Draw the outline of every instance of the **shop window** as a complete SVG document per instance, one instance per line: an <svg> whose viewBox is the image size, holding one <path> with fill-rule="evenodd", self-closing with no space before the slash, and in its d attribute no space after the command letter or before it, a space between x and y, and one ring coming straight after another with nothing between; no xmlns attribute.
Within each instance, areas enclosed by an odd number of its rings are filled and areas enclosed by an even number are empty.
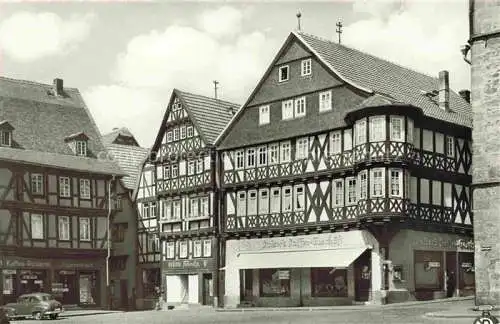
<svg viewBox="0 0 500 324"><path fill-rule="evenodd" d="M442 268L443 264L442 259L442 251L415 251L415 257L414 255L415 265L415 289L420 289L439 290L443 288L442 275Z"/></svg>
<svg viewBox="0 0 500 324"><path fill-rule="evenodd" d="M347 269L323 268L311 268L311 297L348 297L347 281Z"/></svg>
<svg viewBox="0 0 500 324"><path fill-rule="evenodd" d="M17 295L17 290L16 279L17 277L16 270L2 270L3 292L4 303L5 302L13 302L15 299Z"/></svg>
<svg viewBox="0 0 500 324"><path fill-rule="evenodd" d="M290 269L259 269L260 295L262 297L290 297Z"/></svg>
<svg viewBox="0 0 500 324"><path fill-rule="evenodd" d="M20 276L20 283L21 285L20 290L20 294L24 294L38 292L44 292L46 283L46 271L40 270L41 271L28 270L24 271L21 271Z"/></svg>

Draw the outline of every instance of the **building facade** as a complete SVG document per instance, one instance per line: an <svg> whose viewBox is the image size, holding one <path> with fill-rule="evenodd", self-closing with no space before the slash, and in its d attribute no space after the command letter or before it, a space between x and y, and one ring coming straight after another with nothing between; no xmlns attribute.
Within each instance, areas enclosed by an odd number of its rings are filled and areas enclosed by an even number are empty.
<svg viewBox="0 0 500 324"><path fill-rule="evenodd" d="M4 78L0 78L1 149L0 154L0 263L0 304L15 301L19 295L38 291L52 294L65 305L72 304L95 306L106 306L107 273L106 269L108 220L115 211L111 204L114 193L114 183L123 175L116 163L100 157L106 154L99 132L78 90L64 87L62 79L55 79L53 85Z"/></svg>
<svg viewBox="0 0 500 324"><path fill-rule="evenodd" d="M474 293L471 197L471 109L468 102L449 88L449 74L441 71L438 78L425 75L347 47L302 32L293 32L289 36L256 88L216 142L221 155L221 221L224 234L223 248L224 307L235 307L242 304L261 306L303 306L393 302L414 299L419 300Z"/></svg>
<svg viewBox="0 0 500 324"><path fill-rule="evenodd" d="M133 200L133 194L136 187L141 167L148 150L140 147L132 133L127 128L115 128L112 132L103 136L103 142L109 154L109 159L117 162L123 172L127 174L116 185L116 199L115 212L111 221L111 242L110 277L111 284L110 295L112 308L128 310L135 309L137 273L136 275L137 259L137 222L138 216L137 207Z"/></svg>

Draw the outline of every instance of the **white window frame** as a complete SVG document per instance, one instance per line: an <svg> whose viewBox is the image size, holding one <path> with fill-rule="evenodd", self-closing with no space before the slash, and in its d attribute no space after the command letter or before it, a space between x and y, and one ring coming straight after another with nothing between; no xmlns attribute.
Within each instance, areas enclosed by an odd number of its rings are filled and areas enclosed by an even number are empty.
<svg viewBox="0 0 500 324"><path fill-rule="evenodd" d="M404 122L404 117L400 116L391 116L390 119L390 140L393 141L403 142L405 137L405 133L404 128L405 127ZM400 127L399 134L396 134L395 129L396 131L395 126L396 122L399 122Z"/></svg>
<svg viewBox="0 0 500 324"><path fill-rule="evenodd" d="M404 174L402 169L390 169L390 180L389 178L390 184L390 196L393 197L397 197L402 198L403 196L403 189L404 191L403 184L403 178ZM398 192L394 194L394 186L397 185ZM397 174L397 177L394 176Z"/></svg>
<svg viewBox="0 0 500 324"><path fill-rule="evenodd" d="M287 163L291 161L291 144L288 140L287 142L281 142L280 145L280 163Z"/></svg>
<svg viewBox="0 0 500 324"><path fill-rule="evenodd" d="M356 121L355 126L355 145L361 145L366 143L366 126L367 122L366 119L362 119L364 120L360 120Z"/></svg>
<svg viewBox="0 0 500 324"><path fill-rule="evenodd" d="M332 110L332 91L330 90L326 91L324 91L319 93L319 112L329 111Z"/></svg>
<svg viewBox="0 0 500 324"><path fill-rule="evenodd" d="M265 125L270 123L270 107L269 105L259 106L259 125Z"/></svg>
<svg viewBox="0 0 500 324"><path fill-rule="evenodd" d="M199 202L200 208L200 217L209 217L210 215L209 201L209 197L207 196L202 196L204 197L200 197L200 204Z"/></svg>
<svg viewBox="0 0 500 324"><path fill-rule="evenodd" d="M202 158L198 158L197 162L196 163L196 173L199 174L203 173L205 171L204 168L204 159Z"/></svg>
<svg viewBox="0 0 500 324"><path fill-rule="evenodd" d="M252 168L256 166L256 152L255 148L250 148L246 150L246 167L248 168Z"/></svg>
<svg viewBox="0 0 500 324"><path fill-rule="evenodd" d="M67 198L71 197L71 178L69 177L59 177L59 196L62 197Z"/></svg>
<svg viewBox="0 0 500 324"><path fill-rule="evenodd" d="M172 164L171 167L171 178L173 179L179 177L179 165L175 164Z"/></svg>
<svg viewBox="0 0 500 324"><path fill-rule="evenodd" d="M180 139L185 139L186 137L186 126L181 126L180 129Z"/></svg>
<svg viewBox="0 0 500 324"><path fill-rule="evenodd" d="M357 182L359 185L358 200L366 200L368 197L368 175L367 170L363 170L358 173L358 177Z"/></svg>
<svg viewBox="0 0 500 324"><path fill-rule="evenodd" d="M258 210L258 214L261 215L265 215L269 213L269 190L267 189L261 189L259 192Z"/></svg>
<svg viewBox="0 0 500 324"><path fill-rule="evenodd" d="M187 174L188 176L196 174L195 173L195 162L194 160L190 160L188 161Z"/></svg>
<svg viewBox="0 0 500 324"><path fill-rule="evenodd" d="M44 193L44 178L43 174L32 173L31 176L31 190L32 194L39 195L43 195Z"/></svg>
<svg viewBox="0 0 500 324"><path fill-rule="evenodd" d="M407 118L407 141L405 142L412 143L413 143L414 139L413 138L414 123L412 119Z"/></svg>
<svg viewBox="0 0 500 324"><path fill-rule="evenodd" d="M171 174L170 171L170 167L169 165L165 165L163 169L163 178L166 179L170 179Z"/></svg>
<svg viewBox="0 0 500 324"><path fill-rule="evenodd" d="M194 240L193 243L193 257L196 258L202 257L202 241L200 240Z"/></svg>
<svg viewBox="0 0 500 324"><path fill-rule="evenodd" d="M91 199L91 183L89 179L80 179L79 182L80 194L80 198L83 199Z"/></svg>
<svg viewBox="0 0 500 324"><path fill-rule="evenodd" d="M207 240L203 240L203 257L211 257L212 255L212 241L208 239Z"/></svg>
<svg viewBox="0 0 500 324"><path fill-rule="evenodd" d="M341 135L342 137L342 132L340 131L335 131L330 133L329 150L330 155L339 154L342 152L342 140Z"/></svg>
<svg viewBox="0 0 500 324"><path fill-rule="evenodd" d="M87 142L83 140L77 140L79 141L75 141L75 151L77 156L87 156Z"/></svg>
<svg viewBox="0 0 500 324"><path fill-rule="evenodd" d="M304 137L302 138L298 138L296 142L296 146L295 159L297 160L302 159L306 159L308 158L309 146L308 148L309 144L308 137Z"/></svg>
<svg viewBox="0 0 500 324"><path fill-rule="evenodd" d="M186 130L186 134L187 138L190 138L194 136L194 130L193 126L187 126Z"/></svg>
<svg viewBox="0 0 500 324"><path fill-rule="evenodd" d="M171 242L173 241L169 242L166 242L166 259L174 259L175 257L175 242Z"/></svg>
<svg viewBox="0 0 500 324"><path fill-rule="evenodd" d="M454 137L448 136L446 136L446 156L454 158L455 156L455 141Z"/></svg>
<svg viewBox="0 0 500 324"><path fill-rule="evenodd" d="M173 141L178 141L179 139L179 128L175 128L174 130L173 128Z"/></svg>
<svg viewBox="0 0 500 324"><path fill-rule="evenodd" d="M279 164L279 143L269 144L268 161L269 165L272 165Z"/></svg>
<svg viewBox="0 0 500 324"><path fill-rule="evenodd" d="M68 241L70 240L70 234L71 230L70 217L68 216L58 216L58 228L59 240Z"/></svg>
<svg viewBox="0 0 500 324"><path fill-rule="evenodd" d="M289 65L283 65L278 68L278 81L280 82L284 82L289 80L290 78L290 70ZM282 70L283 70L286 69L286 78L282 78Z"/></svg>
<svg viewBox="0 0 500 324"><path fill-rule="evenodd" d="M91 227L90 223L91 221L89 217L80 217L79 220L79 240L82 241L90 241L91 239Z"/></svg>
<svg viewBox="0 0 500 324"><path fill-rule="evenodd" d="M385 176L385 168L375 168L371 170L370 169L371 174L370 185L371 188L370 197L375 198L385 197L385 189L386 185Z"/></svg>
<svg viewBox="0 0 500 324"><path fill-rule="evenodd" d="M237 216L246 216L247 212L247 205L246 192L244 191L239 191L241 192L237 192Z"/></svg>
<svg viewBox="0 0 500 324"><path fill-rule="evenodd" d="M345 179L346 186L345 184L346 196L346 206L355 205L357 202L357 182L355 177L349 177Z"/></svg>
<svg viewBox="0 0 500 324"><path fill-rule="evenodd" d="M257 215L257 190L249 190L248 193L247 211L247 215Z"/></svg>
<svg viewBox="0 0 500 324"><path fill-rule="evenodd" d="M31 238L34 239L43 239L45 238L44 217L42 214L31 214L30 224L31 226Z"/></svg>
<svg viewBox="0 0 500 324"><path fill-rule="evenodd" d="M370 142L376 142L385 141L386 139L386 117L384 116L375 116L369 118L370 128L370 132L369 136Z"/></svg>
<svg viewBox="0 0 500 324"><path fill-rule="evenodd" d="M294 211L304 211L305 209L305 186L303 185L298 185L294 187Z"/></svg>
<svg viewBox="0 0 500 324"><path fill-rule="evenodd" d="M294 100L294 118L297 118L302 117L306 115L306 107L307 109L306 102L306 97L304 96Z"/></svg>
<svg viewBox="0 0 500 324"><path fill-rule="evenodd" d="M149 214L150 212L149 206L149 203L146 202L142 204L142 218L146 219L151 217L150 216Z"/></svg>
<svg viewBox="0 0 500 324"><path fill-rule="evenodd" d="M245 151L243 150L237 150L235 154L235 162L236 170L243 169L244 169L245 165Z"/></svg>
<svg viewBox="0 0 500 324"><path fill-rule="evenodd" d="M267 146L262 146L258 148L258 166L266 166L268 161L268 157Z"/></svg>
<svg viewBox="0 0 500 324"><path fill-rule="evenodd" d="M292 100L286 100L282 102L282 120L286 120L293 119L294 117L294 101Z"/></svg>
<svg viewBox="0 0 500 324"><path fill-rule="evenodd" d="M12 132L10 131L2 131L0 134L0 145L5 146L12 146Z"/></svg>
<svg viewBox="0 0 500 324"><path fill-rule="evenodd" d="M161 203L163 203L163 212L161 216L162 219L168 220L172 219L172 201L170 200L165 200Z"/></svg>
<svg viewBox="0 0 500 324"><path fill-rule="evenodd" d="M199 198L197 197L192 197L194 198L190 198L189 205L189 217L194 218L200 217L199 216Z"/></svg>
<svg viewBox="0 0 500 324"><path fill-rule="evenodd" d="M172 201L172 219L175 220L181 220L182 216L182 203L180 199L176 199Z"/></svg>
<svg viewBox="0 0 500 324"><path fill-rule="evenodd" d="M156 202L151 202L149 205L150 213L150 217L152 218L156 218L157 214L157 211Z"/></svg>
<svg viewBox="0 0 500 324"><path fill-rule="evenodd" d="M332 191L333 189L332 198L332 206L335 207L343 207L344 205L344 198L345 194L344 189L344 179L337 179L333 181Z"/></svg>
<svg viewBox="0 0 500 324"><path fill-rule="evenodd" d="M184 259L188 257L188 242L186 241L179 241L179 258L183 258Z"/></svg>
<svg viewBox="0 0 500 324"><path fill-rule="evenodd" d="M282 212L290 212L293 210L292 187L288 186L286 186L282 188Z"/></svg>
<svg viewBox="0 0 500 324"><path fill-rule="evenodd" d="M166 137L166 142L169 143L173 141L173 133L174 132L171 131L167 132Z"/></svg>
<svg viewBox="0 0 500 324"><path fill-rule="evenodd" d="M281 188L273 187L275 188L271 188L270 197L270 203L269 205L270 213L280 213L281 209Z"/></svg>
<svg viewBox="0 0 500 324"><path fill-rule="evenodd" d="M344 142L343 143L343 147L344 151L348 151L352 150L353 146L353 133L352 129L347 129L343 131L343 138Z"/></svg>
<svg viewBox="0 0 500 324"><path fill-rule="evenodd" d="M301 61L301 76L308 76L312 74L312 61L309 57L309 59L305 59Z"/></svg>

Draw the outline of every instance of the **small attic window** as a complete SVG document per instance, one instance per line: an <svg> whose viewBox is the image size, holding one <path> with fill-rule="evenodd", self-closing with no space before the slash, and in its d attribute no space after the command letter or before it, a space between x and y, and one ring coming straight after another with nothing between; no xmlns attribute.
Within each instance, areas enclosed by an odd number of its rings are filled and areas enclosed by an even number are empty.
<svg viewBox="0 0 500 324"><path fill-rule="evenodd" d="M283 66L282 65L279 69L279 82L283 82L289 80L289 66L287 65Z"/></svg>
<svg viewBox="0 0 500 324"><path fill-rule="evenodd" d="M75 152L77 156L87 156L87 142L82 140L79 140L75 142Z"/></svg>
<svg viewBox="0 0 500 324"><path fill-rule="evenodd" d="M65 138L65 142L67 142L76 156L88 156L88 137L85 133L81 132L69 136Z"/></svg>
<svg viewBox="0 0 500 324"><path fill-rule="evenodd" d="M0 122L0 145L3 146L12 146L12 132L15 128L7 121L4 121Z"/></svg>

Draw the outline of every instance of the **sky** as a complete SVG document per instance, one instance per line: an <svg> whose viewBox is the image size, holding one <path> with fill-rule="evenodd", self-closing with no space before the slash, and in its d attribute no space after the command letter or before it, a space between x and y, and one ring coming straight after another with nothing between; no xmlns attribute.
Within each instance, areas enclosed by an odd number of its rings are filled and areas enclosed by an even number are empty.
<svg viewBox="0 0 500 324"><path fill-rule="evenodd" d="M335 25L339 20L343 23L342 44L364 51L399 64L436 77L441 69L450 71L450 84L453 90L470 89L470 68L462 59L460 48L468 40L468 0L421 1L417 0L289 1L212 1L208 0L192 1L63 1L59 2L31 1L12 2L0 0L0 75L8 77L52 84L53 78L63 78L65 86L79 88L102 134L108 133L115 127L128 127L143 147L150 147L154 141L173 88L213 97L213 80L219 81L219 98L243 105L291 31L297 28L296 13L301 11L301 31L336 41Z"/></svg>

